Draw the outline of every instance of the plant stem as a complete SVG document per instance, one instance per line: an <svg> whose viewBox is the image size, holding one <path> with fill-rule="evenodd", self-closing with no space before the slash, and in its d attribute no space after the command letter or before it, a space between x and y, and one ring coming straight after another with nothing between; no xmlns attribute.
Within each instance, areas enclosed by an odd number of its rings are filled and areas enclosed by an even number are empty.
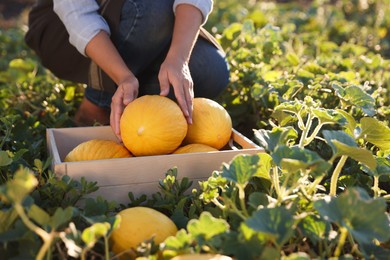
<svg viewBox="0 0 390 260"><path fill-rule="evenodd" d="M312 118L310 113L309 112L307 120L306 125L303 130L300 140L299 145L300 148L303 148L305 146L305 142L307 138L308 133L311 127L312 122Z"/></svg>
<svg viewBox="0 0 390 260"><path fill-rule="evenodd" d="M244 187L243 187L240 185L238 185L239 193L239 197L241 209L246 217L250 216L249 215L246 208L245 201L245 192Z"/></svg>
<svg viewBox="0 0 390 260"><path fill-rule="evenodd" d="M312 182L307 191L308 194L314 194L316 193L316 189L317 185L319 185L321 182L323 178L323 176L319 176L321 177L318 177Z"/></svg>
<svg viewBox="0 0 390 260"><path fill-rule="evenodd" d="M110 259L109 248L109 244L108 237L106 236L104 236L105 250L105 260L109 260Z"/></svg>
<svg viewBox="0 0 390 260"><path fill-rule="evenodd" d="M26 226L28 228L32 231L34 232L41 237L44 243L43 244L38 253L36 257L36 259L40 260L43 259L52 242L53 233L48 233L44 230L41 228L37 226L31 221L30 220L24 211L23 207L20 203L16 203L14 206L15 209L22 221Z"/></svg>
<svg viewBox="0 0 390 260"><path fill-rule="evenodd" d="M222 204L215 198L214 197L211 201L218 207L222 210L224 210L226 207Z"/></svg>
<svg viewBox="0 0 390 260"><path fill-rule="evenodd" d="M374 181L373 188L372 188L374 192L374 197L376 198L380 196L379 181L379 176L374 176Z"/></svg>
<svg viewBox="0 0 390 260"><path fill-rule="evenodd" d="M340 172L346 161L348 157L349 156L343 155L340 159L333 172L331 179L330 187L330 191L329 195L332 196L336 196L337 192L337 185Z"/></svg>
<svg viewBox="0 0 390 260"><path fill-rule="evenodd" d="M278 169L276 165L274 168L273 166L273 173L272 177L275 190L275 191L277 195L278 201L278 203L282 201L282 196L280 187L279 178Z"/></svg>
<svg viewBox="0 0 390 260"><path fill-rule="evenodd" d="M340 236L339 241L335 250L334 255L336 257L340 256L342 250L345 243L345 241L348 235L348 231L345 227L341 227L340 230Z"/></svg>
<svg viewBox="0 0 390 260"><path fill-rule="evenodd" d="M312 133L306 140L304 143L304 146L308 145L311 141L312 142L317 135L321 129L323 125L322 123L319 123L315 128Z"/></svg>

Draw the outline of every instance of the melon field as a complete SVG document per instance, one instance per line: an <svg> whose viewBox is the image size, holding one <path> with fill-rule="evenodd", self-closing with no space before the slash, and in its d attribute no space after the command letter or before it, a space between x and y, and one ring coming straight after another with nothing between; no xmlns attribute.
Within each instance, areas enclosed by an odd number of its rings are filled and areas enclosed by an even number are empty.
<svg viewBox="0 0 390 260"><path fill-rule="evenodd" d="M266 151L255 155L241 154L212 171L208 179L200 182L194 190L189 179L180 177L180 168L173 166L156 184L157 192L150 196L135 196L129 189L127 203L120 203L103 198L87 196L99 189L100 183L67 177L58 177L51 169L52 159L47 150L46 129L76 127L73 118L83 97L84 85L58 79L41 65L39 59L24 43L27 9L13 18L13 23L0 23L0 162L0 259L186 259L184 255L193 255L195 259L201 259L199 255L221 255L239 260L270 259L390 259L390 0L335 0L293 1L217 0L205 28L214 34L225 50L230 68L229 87L216 99L230 114L234 128ZM170 235L156 241L153 236L140 239L140 232L130 233L131 228L168 227L158 222L145 221L142 214L129 220L117 213L136 207L147 207L165 215L164 221L173 222L177 229L170 227ZM113 250L129 241L138 241L137 245L120 252ZM130 174L143 169L127 169Z"/></svg>

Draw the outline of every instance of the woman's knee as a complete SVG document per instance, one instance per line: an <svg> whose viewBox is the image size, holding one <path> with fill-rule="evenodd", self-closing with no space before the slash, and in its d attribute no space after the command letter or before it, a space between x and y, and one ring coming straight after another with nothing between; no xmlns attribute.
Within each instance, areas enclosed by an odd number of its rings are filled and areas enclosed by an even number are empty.
<svg viewBox="0 0 390 260"><path fill-rule="evenodd" d="M220 50L210 43L203 39L199 39L195 47L190 62L190 68L194 83L194 88L195 96L201 96L211 98L217 97L227 86L230 80L230 75L229 66L224 53Z"/></svg>

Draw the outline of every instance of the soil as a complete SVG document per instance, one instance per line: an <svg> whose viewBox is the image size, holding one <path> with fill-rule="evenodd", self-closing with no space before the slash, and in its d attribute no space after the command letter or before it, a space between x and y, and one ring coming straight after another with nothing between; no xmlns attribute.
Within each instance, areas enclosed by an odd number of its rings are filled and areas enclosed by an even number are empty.
<svg viewBox="0 0 390 260"><path fill-rule="evenodd" d="M1 0L0 5L0 29L6 29L17 26L17 25L25 23L27 17L27 13L28 11L35 2L37 0Z"/></svg>

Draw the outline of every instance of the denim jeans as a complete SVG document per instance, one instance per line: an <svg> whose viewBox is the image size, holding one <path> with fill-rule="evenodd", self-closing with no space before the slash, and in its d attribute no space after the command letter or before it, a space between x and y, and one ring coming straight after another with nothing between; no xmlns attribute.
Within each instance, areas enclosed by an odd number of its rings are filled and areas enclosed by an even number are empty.
<svg viewBox="0 0 390 260"><path fill-rule="evenodd" d="M160 90L158 78L159 67L164 60L169 48L172 36L174 23L173 0L126 0L122 9L118 35L114 42L120 54L129 68L135 75L139 82L139 96L150 94L159 94ZM223 53L212 44L204 39L199 37L196 42L190 58L189 65L190 71L194 84L194 96L199 97L216 98L227 86L229 79L229 72L228 65ZM110 108L112 93L103 92L87 87L85 94L86 98L101 107ZM168 97L174 99L173 89L171 89Z"/></svg>

